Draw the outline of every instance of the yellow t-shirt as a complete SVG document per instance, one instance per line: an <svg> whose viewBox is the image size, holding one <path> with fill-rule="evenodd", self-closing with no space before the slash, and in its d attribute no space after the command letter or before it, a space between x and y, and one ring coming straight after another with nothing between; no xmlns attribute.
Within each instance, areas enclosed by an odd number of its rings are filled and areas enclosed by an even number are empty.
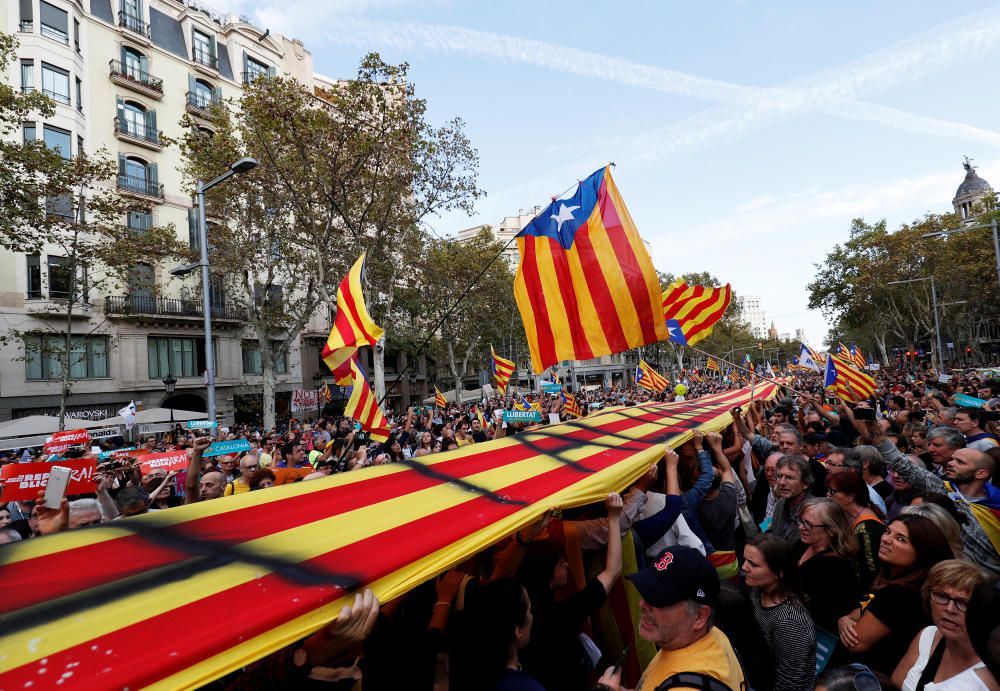
<svg viewBox="0 0 1000 691"><path fill-rule="evenodd" d="M238 481L239 480L235 480L226 484L224 491L224 496L230 496L251 491L249 486Z"/></svg>
<svg viewBox="0 0 1000 691"><path fill-rule="evenodd" d="M660 650L644 671L636 691L654 691L658 685L675 674L686 672L693 672L706 674L717 679L731 688L738 691L744 681L742 668L728 639L719 629L713 627L707 635L686 648L675 650Z"/></svg>

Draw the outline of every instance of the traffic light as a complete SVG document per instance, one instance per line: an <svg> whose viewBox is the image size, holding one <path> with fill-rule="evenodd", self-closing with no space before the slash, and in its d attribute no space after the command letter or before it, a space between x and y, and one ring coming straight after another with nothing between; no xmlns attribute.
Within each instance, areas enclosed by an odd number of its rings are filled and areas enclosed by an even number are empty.
<svg viewBox="0 0 1000 691"><path fill-rule="evenodd" d="M972 350L970 346L967 346L965 350L967 355L971 354Z"/></svg>

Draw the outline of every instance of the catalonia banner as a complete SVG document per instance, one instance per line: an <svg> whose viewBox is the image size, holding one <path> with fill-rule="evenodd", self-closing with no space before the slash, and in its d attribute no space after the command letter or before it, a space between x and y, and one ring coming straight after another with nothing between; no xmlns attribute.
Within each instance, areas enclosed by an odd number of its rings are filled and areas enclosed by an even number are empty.
<svg viewBox="0 0 1000 691"><path fill-rule="evenodd" d="M567 508L602 500L607 492L623 490L662 456L664 443L677 448L696 430L719 430L731 422L730 409L750 404L751 391L745 388L686 402L630 407L442 453L204 502L5 546L0 553L0 578L5 590L0 602L0 688L26 688L44 680L72 679L73 688L196 688L301 639L331 621L356 590L368 587L385 603L535 521L552 508ZM776 385L758 386L756 397L773 397Z"/></svg>

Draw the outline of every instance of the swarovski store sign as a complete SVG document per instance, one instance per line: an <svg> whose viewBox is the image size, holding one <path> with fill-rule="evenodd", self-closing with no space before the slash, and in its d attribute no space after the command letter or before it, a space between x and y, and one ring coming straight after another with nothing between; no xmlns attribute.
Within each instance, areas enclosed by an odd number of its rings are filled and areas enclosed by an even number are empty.
<svg viewBox="0 0 1000 691"><path fill-rule="evenodd" d="M129 404L129 400L121 403L84 405L76 406L66 406L66 417L74 420L93 421L105 419L117 416L119 409ZM47 407L43 408L15 409L12 414L15 419L34 415L53 416L59 416L59 407Z"/></svg>

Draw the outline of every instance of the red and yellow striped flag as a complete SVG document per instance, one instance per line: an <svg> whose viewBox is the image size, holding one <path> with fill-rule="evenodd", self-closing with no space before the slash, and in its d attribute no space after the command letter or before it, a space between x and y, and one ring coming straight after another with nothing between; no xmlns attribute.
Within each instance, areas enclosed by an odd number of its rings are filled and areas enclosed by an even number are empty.
<svg viewBox="0 0 1000 691"><path fill-rule="evenodd" d="M493 372L495 379L496 387L501 396L504 396L510 379L515 368L515 362L498 356L491 344L491 352L493 363Z"/></svg>
<svg viewBox="0 0 1000 691"><path fill-rule="evenodd" d="M337 313L330 333L321 357L335 376L336 381L340 386L352 383L353 375L350 362L357 349L362 346L373 346L384 334L384 330L374 322L367 309L363 294L364 269L366 254L362 254L342 281L337 292Z"/></svg>
<svg viewBox="0 0 1000 691"><path fill-rule="evenodd" d="M860 348L853 344L850 347L851 359L856 367L861 370L863 370L868 366L867 360Z"/></svg>
<svg viewBox="0 0 1000 691"><path fill-rule="evenodd" d="M717 361L713 358L709 357L706 365L706 369L710 371L714 371L717 373L721 374L722 372L721 368Z"/></svg>
<svg viewBox="0 0 1000 691"><path fill-rule="evenodd" d="M396 464L377 465L308 482L294 483L125 519L4 546L0 574L5 593L0 600L0 689L39 688L39 680L71 673L77 687L97 689L156 687L166 689L197 688L301 639L333 620L358 589L369 587L386 603L554 510L596 502L636 481L663 453L664 444L676 448L690 438L692 430L719 431L731 422L730 409L750 404L750 390L744 389L681 403L644 405L590 416L572 424L557 425ZM774 396L776 385L759 386L757 397Z"/></svg>
<svg viewBox="0 0 1000 691"><path fill-rule="evenodd" d="M662 295L662 306L670 341L683 345L694 345L711 334L715 324L721 319L731 302L732 292L730 285L719 288L708 288L700 286L692 286L683 281L675 281Z"/></svg>
<svg viewBox="0 0 1000 691"><path fill-rule="evenodd" d="M617 353L668 338L661 315L659 282L653 264L612 178L609 166L581 181L572 197L555 200L517 235L520 259L513 289L525 329L534 373L540 373L560 360L582 360Z"/></svg>
<svg viewBox="0 0 1000 691"><path fill-rule="evenodd" d="M578 417L582 417L582 413L578 403L574 395L568 392L564 389L562 392L562 400L565 413Z"/></svg>
<svg viewBox="0 0 1000 691"><path fill-rule="evenodd" d="M838 348L837 355L848 361L853 361L852 353L849 348L845 346L842 342L838 342Z"/></svg>
<svg viewBox="0 0 1000 691"><path fill-rule="evenodd" d="M824 387L833 389L837 397L849 402L857 402L868 398L873 394L876 387L875 379L869 375L856 369L851 361L831 353L827 358Z"/></svg>
<svg viewBox="0 0 1000 691"><path fill-rule="evenodd" d="M445 397L443 393L435 386L435 405L437 408L446 409L447 407L447 402Z"/></svg>
<svg viewBox="0 0 1000 691"><path fill-rule="evenodd" d="M367 374L355 355L348 363L353 373L352 378L353 389L350 398L345 406L344 415L353 419L360 423L362 429L369 433L370 439L377 442L384 442L388 439L390 428L387 420L378 404L377 398L368 381Z"/></svg>
<svg viewBox="0 0 1000 691"><path fill-rule="evenodd" d="M640 359L636 369L635 378L635 383L641 387L651 391L660 392L664 391L669 385L669 381L642 359Z"/></svg>

